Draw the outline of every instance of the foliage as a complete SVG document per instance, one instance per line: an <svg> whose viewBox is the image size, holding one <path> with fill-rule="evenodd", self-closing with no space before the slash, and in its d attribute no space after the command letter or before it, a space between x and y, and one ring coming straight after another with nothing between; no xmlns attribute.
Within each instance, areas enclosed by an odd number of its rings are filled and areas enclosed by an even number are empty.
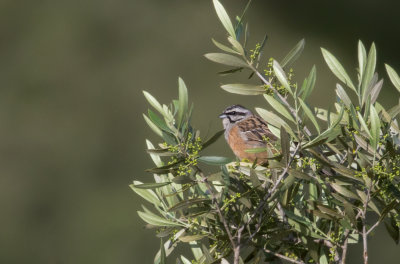
<svg viewBox="0 0 400 264"><path fill-rule="evenodd" d="M154 174L155 182L145 183L134 181L130 188L152 205L151 210L144 206L138 214L149 228L154 228L161 239L161 248L155 258L154 263L162 263L179 244L189 244L193 253L192 262L182 255L176 263L256 263L288 261L294 263L345 263L348 244L360 243L364 245L363 260L368 263L367 238L376 227L383 222L390 236L399 244L400 176L399 128L396 118L400 111L400 104L388 109L376 102L384 82L376 72L376 49L373 43L367 53L362 41L358 42L358 80L352 80L337 58L322 47L322 54L328 66L339 81L336 86L337 99L334 105L335 111L313 107L307 101L315 86L316 70L315 65L299 87L292 79L293 71L290 67L299 56L306 42L302 39L280 63L272 58L262 63L262 52L267 38L250 50L245 46L249 37L248 28L242 21L243 15L237 18L234 26L220 1L213 0L217 14L228 34L228 46L213 40L214 44L223 52L205 54L209 60L231 67L220 74L232 74L239 71L249 71L250 78L257 77L261 81L261 85L241 84L225 84L220 87L228 92L244 95L263 95L273 111L257 108L257 113L269 123L270 129L279 139L275 147L281 150L280 155L272 157L267 167L217 156L202 156L202 151L222 135L222 130L207 140L201 139L198 132L190 123L193 107L189 107L187 89L183 80L179 78L179 98L168 105L161 105L150 93L144 92L146 99L157 113L150 109L144 117L147 124L163 140L155 147L147 140L148 152L157 167L148 170ZM400 78L393 68L386 64L387 75L395 87L400 92ZM201 163L218 166L220 172L206 176L201 169Z"/></svg>

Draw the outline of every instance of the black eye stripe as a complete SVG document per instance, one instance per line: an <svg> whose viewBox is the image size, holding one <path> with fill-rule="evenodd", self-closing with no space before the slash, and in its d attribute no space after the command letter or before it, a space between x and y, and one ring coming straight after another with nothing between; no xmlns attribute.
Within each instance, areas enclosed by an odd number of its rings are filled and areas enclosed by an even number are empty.
<svg viewBox="0 0 400 264"><path fill-rule="evenodd" d="M243 116L247 114L242 112L238 112L232 111L234 112L228 112L224 114L229 115L239 115Z"/></svg>

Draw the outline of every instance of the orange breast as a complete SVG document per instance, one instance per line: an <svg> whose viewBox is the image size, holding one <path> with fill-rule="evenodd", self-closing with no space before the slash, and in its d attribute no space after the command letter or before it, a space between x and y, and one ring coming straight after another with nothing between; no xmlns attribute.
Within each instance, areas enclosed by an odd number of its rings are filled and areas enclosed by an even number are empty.
<svg viewBox="0 0 400 264"><path fill-rule="evenodd" d="M228 139L228 143L234 153L240 160L247 159L251 162L253 162L257 159L257 164L263 164L268 162L268 155L267 151L256 153L251 153L245 152L245 150L255 148L259 148L266 147L266 144L259 142L251 141L247 141L242 137L238 126L234 126L229 132Z"/></svg>

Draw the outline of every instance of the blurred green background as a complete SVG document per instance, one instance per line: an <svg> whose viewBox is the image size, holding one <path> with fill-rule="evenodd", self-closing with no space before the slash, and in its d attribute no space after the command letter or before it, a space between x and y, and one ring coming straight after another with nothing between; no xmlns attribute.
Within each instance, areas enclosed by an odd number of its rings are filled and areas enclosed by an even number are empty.
<svg viewBox="0 0 400 264"><path fill-rule="evenodd" d="M0 263L151 263L160 243L151 230L146 230L136 213L143 201L128 188L132 180L150 181L153 176L143 171L153 165L145 152L145 137L157 142L141 116L147 109L141 90L147 90L165 104L177 96L177 77L181 76L188 86L191 100L195 105L193 124L202 131L204 137L222 128L217 116L228 105L240 103L249 107L259 106L268 107L261 97L242 97L226 93L219 88L220 84L244 79L246 75L235 77L220 77L214 73L225 68L205 60L202 54L218 50L211 43L211 37L225 42L225 34L215 14L211 1L159 0L51 0L2 0L0 4L0 211ZM298 79L302 79L315 62L317 66L317 86L311 98L311 104L326 107L333 104L335 80L323 62L319 47L323 46L336 55L355 79L357 39L362 39L367 46L376 41L381 75L385 76L382 65L385 61L400 71L399 35L400 31L399 6L398 1L316 1L271 1L254 1L247 17L251 29L252 45L261 40L266 31L269 36L265 55L280 59L302 38L306 38L306 48L301 58L294 66ZM400 251L381 227L370 241L370 263L398 263ZM378 101L391 106L397 102L399 95L387 82ZM224 0L224 4L231 15L240 13L247 1L242 0ZM221 139L207 152L219 155L233 155ZM361 263L361 247L353 247L348 263Z"/></svg>

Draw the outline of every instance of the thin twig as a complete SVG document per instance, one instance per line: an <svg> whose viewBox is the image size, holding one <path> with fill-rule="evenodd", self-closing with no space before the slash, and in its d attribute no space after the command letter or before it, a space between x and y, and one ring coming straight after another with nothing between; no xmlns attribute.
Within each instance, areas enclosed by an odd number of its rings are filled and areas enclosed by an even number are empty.
<svg viewBox="0 0 400 264"><path fill-rule="evenodd" d="M340 264L345 264L347 252L348 246L348 237L350 233L350 230L346 229L344 236L345 236L345 240L343 245L342 248L342 253L340 261Z"/></svg>
<svg viewBox="0 0 400 264"><path fill-rule="evenodd" d="M363 252L364 264L368 264L368 252L367 241L367 237L366 228L365 219L363 219L362 235L363 239Z"/></svg>
<svg viewBox="0 0 400 264"><path fill-rule="evenodd" d="M369 232L367 232L366 223L366 217L368 204L371 198L372 180L371 181L370 185L367 189L367 194L366 201L364 202L362 214L362 227L363 247L363 252L364 264L368 264L368 250L367 237ZM375 157L374 155L374 159L375 161Z"/></svg>
<svg viewBox="0 0 400 264"><path fill-rule="evenodd" d="M201 168L196 167L196 168L198 171L198 172L202 178L202 180L205 184L212 197L213 203L215 206L220 219L224 226L224 227L232 246L232 249L234 250L234 254L236 257L237 251L237 246L236 244L229 228L229 226L225 218L222 213L215 194L211 186L206 177L200 169ZM235 261L234 264L238 264L239 262L240 261ZM240 246L239 249L240 251Z"/></svg>
<svg viewBox="0 0 400 264"><path fill-rule="evenodd" d="M244 225L242 226L238 229L237 242L236 248L234 250L234 263L239 263L240 257L241 240L241 236L242 232L243 231L245 226Z"/></svg>
<svg viewBox="0 0 400 264"><path fill-rule="evenodd" d="M367 235L375 229L381 222L379 219L374 225L370 227L371 228L367 231Z"/></svg>
<svg viewBox="0 0 400 264"><path fill-rule="evenodd" d="M235 27L235 31L236 31L238 27L241 23L246 12L252 1L253 0L249 0L244 9L241 16L240 17Z"/></svg>
<svg viewBox="0 0 400 264"><path fill-rule="evenodd" d="M265 252L273 255L284 260L288 261L292 263L301 264L305 264L304 262L296 260L293 259L278 253L276 253L270 250L266 249L264 249Z"/></svg>
<svg viewBox="0 0 400 264"><path fill-rule="evenodd" d="M286 175L288 171L290 166L294 159L301 145L302 144L298 144L294 152L286 166L279 177L276 181L274 185L268 192L264 197L260 204L258 206L254 213L249 217L245 225L248 225L259 213L261 218L261 213L267 201L275 192L281 182ZM248 239L249 242L257 233L258 233L261 228L261 224L260 224L253 234L252 233Z"/></svg>
<svg viewBox="0 0 400 264"><path fill-rule="evenodd" d="M255 72L257 76L261 79L262 82L266 85L272 90L274 91L274 92L285 105L290 111L293 117L295 118L297 117L297 113L295 109L288 103L285 97L280 94L270 82L266 80L258 70L254 67L250 61L249 62L245 56L244 58L249 66L253 72ZM303 128L307 135L311 137L311 133L308 128L304 125ZM302 125L301 120L298 121L300 121L300 125Z"/></svg>

